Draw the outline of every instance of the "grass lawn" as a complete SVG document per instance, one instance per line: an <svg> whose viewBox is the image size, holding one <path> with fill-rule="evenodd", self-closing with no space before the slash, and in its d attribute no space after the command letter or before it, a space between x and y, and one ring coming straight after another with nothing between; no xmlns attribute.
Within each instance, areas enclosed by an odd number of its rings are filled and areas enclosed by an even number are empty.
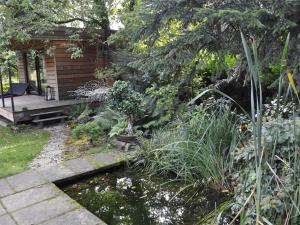
<svg viewBox="0 0 300 225"><path fill-rule="evenodd" d="M49 137L48 133L44 131L38 130L31 131L31 132L27 131L23 133L13 133L10 129L6 127L0 126L0 177L3 177L15 174L23 171L28 168L28 164L33 158L39 154L43 147L48 141Z"/></svg>

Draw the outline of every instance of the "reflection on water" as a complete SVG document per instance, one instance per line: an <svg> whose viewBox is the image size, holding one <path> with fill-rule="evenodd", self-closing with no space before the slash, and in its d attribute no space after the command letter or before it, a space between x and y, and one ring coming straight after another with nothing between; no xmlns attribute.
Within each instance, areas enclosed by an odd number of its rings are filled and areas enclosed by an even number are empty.
<svg viewBox="0 0 300 225"><path fill-rule="evenodd" d="M108 224L111 225L145 225L162 224L160 225L183 224L187 225L197 224L198 220L214 208L216 203L220 203L224 198L219 194L211 190L201 190L201 188L194 188L188 192L182 190L183 184L175 183L167 183L166 179L159 178L151 179L140 175L140 173L129 169L125 170L121 170L97 176L63 188L65 192Z"/></svg>

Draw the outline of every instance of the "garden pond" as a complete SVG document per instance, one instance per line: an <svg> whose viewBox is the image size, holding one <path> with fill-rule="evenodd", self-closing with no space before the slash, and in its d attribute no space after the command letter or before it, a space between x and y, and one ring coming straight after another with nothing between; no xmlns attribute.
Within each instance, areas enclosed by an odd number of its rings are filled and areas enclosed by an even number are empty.
<svg viewBox="0 0 300 225"><path fill-rule="evenodd" d="M225 200L225 196L213 190L193 187L188 189L189 191L184 190L185 184L177 182L171 182L164 178L152 177L145 176L140 170L125 168L119 168L116 170L100 174L96 176L82 180L74 184L68 184L61 189L79 203L100 218L109 225L148 225L159 224L163 225L180 224L190 225L195 224L202 218L215 208L215 206Z"/></svg>

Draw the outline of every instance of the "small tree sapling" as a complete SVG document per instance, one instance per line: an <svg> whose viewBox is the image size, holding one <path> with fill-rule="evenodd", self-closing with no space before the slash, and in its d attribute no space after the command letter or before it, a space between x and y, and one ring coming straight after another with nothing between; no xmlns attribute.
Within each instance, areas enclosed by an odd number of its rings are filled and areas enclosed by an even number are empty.
<svg viewBox="0 0 300 225"><path fill-rule="evenodd" d="M128 82L124 81L118 81L114 83L113 87L109 90L108 97L109 106L113 109L118 111L124 114L126 117L128 121L128 133L129 135L133 135L133 123L135 118L141 113L142 95L138 92L134 90L133 89Z"/></svg>

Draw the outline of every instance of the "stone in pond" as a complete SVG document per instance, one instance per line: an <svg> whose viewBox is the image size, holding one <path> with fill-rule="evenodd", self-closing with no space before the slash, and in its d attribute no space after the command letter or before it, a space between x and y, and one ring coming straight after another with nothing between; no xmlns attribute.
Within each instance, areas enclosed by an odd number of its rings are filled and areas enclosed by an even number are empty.
<svg viewBox="0 0 300 225"><path fill-rule="evenodd" d="M117 183L116 186L119 190L120 189L126 190L131 188L132 186L132 180L130 178L124 177L123 178L117 179Z"/></svg>

